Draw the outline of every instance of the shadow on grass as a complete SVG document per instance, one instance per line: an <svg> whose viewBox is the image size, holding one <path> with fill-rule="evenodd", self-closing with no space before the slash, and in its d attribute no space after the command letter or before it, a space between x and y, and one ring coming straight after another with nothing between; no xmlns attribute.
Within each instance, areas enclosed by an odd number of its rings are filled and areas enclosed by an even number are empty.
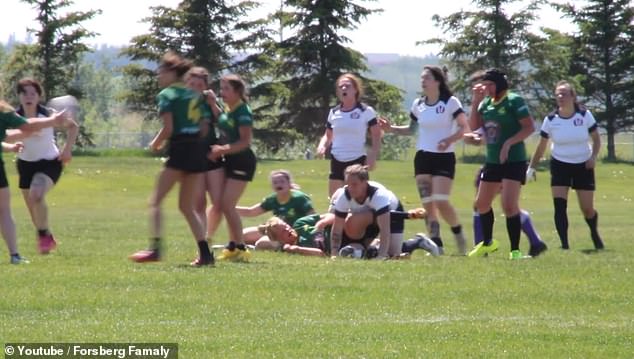
<svg viewBox="0 0 634 359"><path fill-rule="evenodd" d="M593 255L602 253L606 251L605 249L584 249L580 251L580 252L587 255Z"/></svg>

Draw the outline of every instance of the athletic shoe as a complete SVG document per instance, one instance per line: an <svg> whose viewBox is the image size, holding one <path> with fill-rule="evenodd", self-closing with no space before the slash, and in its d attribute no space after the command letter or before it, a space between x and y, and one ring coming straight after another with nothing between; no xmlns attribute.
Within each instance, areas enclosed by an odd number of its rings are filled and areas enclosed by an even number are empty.
<svg viewBox="0 0 634 359"><path fill-rule="evenodd" d="M235 250L238 252L238 255L236 259L238 261L249 262L252 256L252 254L247 247L244 250L238 249Z"/></svg>
<svg viewBox="0 0 634 359"><path fill-rule="evenodd" d="M492 242L488 245L484 245L484 242L481 242L476 245L468 254L469 257L477 257L488 256L488 254L492 253L498 250L499 246L499 244L497 240L492 240Z"/></svg>
<svg viewBox="0 0 634 359"><path fill-rule="evenodd" d="M593 243L595 247L595 249L600 250L604 249L604 245L601 239L599 238L592 238Z"/></svg>
<svg viewBox="0 0 634 359"><path fill-rule="evenodd" d="M142 250L135 253L129 256L129 259L135 262L140 263L152 262L156 262L160 261L160 253L158 250L154 249L155 250Z"/></svg>
<svg viewBox="0 0 634 359"><path fill-rule="evenodd" d="M416 239L419 240L419 247L423 249L433 256L438 256L442 254L441 251L441 247L440 247L428 237L422 233L417 233L415 236Z"/></svg>
<svg viewBox="0 0 634 359"><path fill-rule="evenodd" d="M238 261L248 262L251 258L251 252L247 249L242 250L237 248L231 250L227 248L224 248L220 257L218 258L219 260Z"/></svg>
<svg viewBox="0 0 634 359"><path fill-rule="evenodd" d="M529 256L524 256L520 250L514 250L509 253L509 259L512 260L517 260L521 259L532 258Z"/></svg>
<svg viewBox="0 0 634 359"><path fill-rule="evenodd" d="M31 262L26 259L27 258L22 257L18 254L11 256L10 261L11 264L28 264Z"/></svg>
<svg viewBox="0 0 634 359"><path fill-rule="evenodd" d="M218 259L221 260L235 260L238 255L239 257L238 249L234 249L232 250L225 248L222 251L222 253Z"/></svg>
<svg viewBox="0 0 634 359"><path fill-rule="evenodd" d="M531 245L529 251L529 256L534 257L536 257L540 255L541 253L545 252L548 248L546 244L542 241L540 241L536 246Z"/></svg>
<svg viewBox="0 0 634 359"><path fill-rule="evenodd" d="M57 246L56 242L52 234L49 233L49 234L41 236L38 237L38 249L41 255L42 254L47 254Z"/></svg>
<svg viewBox="0 0 634 359"><path fill-rule="evenodd" d="M212 252L212 255L209 260L203 260L199 257L190 263L190 266L195 267L211 266L211 267L215 266L215 261Z"/></svg>

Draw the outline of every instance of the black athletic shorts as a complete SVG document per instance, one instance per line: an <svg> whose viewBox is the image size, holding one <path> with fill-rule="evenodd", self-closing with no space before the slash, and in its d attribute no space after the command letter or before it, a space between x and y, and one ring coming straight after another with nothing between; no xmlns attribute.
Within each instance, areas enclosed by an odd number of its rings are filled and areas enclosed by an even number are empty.
<svg viewBox="0 0 634 359"><path fill-rule="evenodd" d="M256 156L250 148L241 152L224 156L224 160L223 164L225 169L225 174L227 178L249 182L253 180L256 168Z"/></svg>
<svg viewBox="0 0 634 359"><path fill-rule="evenodd" d="M520 162L513 162L501 164L496 164L486 163L482 169L480 180L484 182L500 182L504 179L514 180L519 182L523 185L526 180L526 171L528 167L528 163L525 161Z"/></svg>
<svg viewBox="0 0 634 359"><path fill-rule="evenodd" d="M170 140L168 152L168 158L165 167L191 173L207 172L207 164L208 160L206 156L208 151L206 145L206 141L197 134L193 134L189 135L178 135L171 138Z"/></svg>
<svg viewBox="0 0 634 359"><path fill-rule="evenodd" d="M30 188L33 177L37 173L42 173L49 177L55 183L57 183L61 175L63 167L62 162L56 159L50 160L45 159L37 161L26 161L19 159L17 161L17 168L19 175L19 188L24 189Z"/></svg>
<svg viewBox="0 0 634 359"><path fill-rule="evenodd" d="M426 175L447 177L453 179L455 175L456 158L454 152L443 153L439 153L420 150L416 152L414 161L415 175L425 174Z"/></svg>
<svg viewBox="0 0 634 359"><path fill-rule="evenodd" d="M0 158L0 188L7 188L8 186L8 182L5 170L3 161Z"/></svg>
<svg viewBox="0 0 634 359"><path fill-rule="evenodd" d="M585 169L585 163L576 163L576 164L564 162L551 158L550 164L551 182L551 186L561 186L570 187L576 190L582 190L595 191L595 178L594 169Z"/></svg>
<svg viewBox="0 0 634 359"><path fill-rule="evenodd" d="M330 170L329 179L334 180L339 180L343 181L345 178L345 171L347 167L356 164L365 165L367 158L365 155L351 161L343 162L339 161L332 156L330 163Z"/></svg>

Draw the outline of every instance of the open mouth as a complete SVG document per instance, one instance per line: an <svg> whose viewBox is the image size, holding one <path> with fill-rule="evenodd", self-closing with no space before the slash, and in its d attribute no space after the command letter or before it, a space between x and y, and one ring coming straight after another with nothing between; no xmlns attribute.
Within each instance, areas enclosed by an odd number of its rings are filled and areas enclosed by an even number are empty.
<svg viewBox="0 0 634 359"><path fill-rule="evenodd" d="M280 186L276 186L278 187L275 187L275 191L282 191L284 188Z"/></svg>

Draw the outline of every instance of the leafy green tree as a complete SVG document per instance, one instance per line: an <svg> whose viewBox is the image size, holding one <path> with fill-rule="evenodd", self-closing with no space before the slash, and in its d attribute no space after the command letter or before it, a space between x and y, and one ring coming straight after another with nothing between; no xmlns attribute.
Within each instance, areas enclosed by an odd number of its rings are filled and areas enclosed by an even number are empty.
<svg viewBox="0 0 634 359"><path fill-rule="evenodd" d="M437 15L432 16L435 23L444 30L448 37L431 39L421 42L443 45L440 54L450 68L450 76L457 94L467 103L471 99L469 77L476 71L494 67L501 69L507 73L512 87L523 93L536 114L547 112L552 105L552 88L557 81L569 74L570 60L570 40L566 35L553 30L543 29L545 35L538 35L531 32L529 28L536 18L536 11L545 2L541 0L530 0L524 8L514 13L508 13L508 6L519 0L473 0L472 5L478 10L456 12L444 18Z"/></svg>
<svg viewBox="0 0 634 359"><path fill-rule="evenodd" d="M2 66L2 81L4 85L4 99L10 103L15 104L19 101L14 87L21 78L28 77L40 78L39 67L40 63L37 45L19 44L14 46L11 52L7 54L6 60Z"/></svg>
<svg viewBox="0 0 634 359"><path fill-rule="evenodd" d="M248 12L259 5L254 1L241 1L231 6L229 1L203 0L184 0L174 9L163 6L151 7L152 15L142 20L150 24L150 32L133 38L130 46L122 50L122 55L128 56L133 60L148 60L156 63L166 51L173 50L207 69L213 77L217 77L224 71L237 71L241 73L255 75L255 71L247 73L245 69L252 69L258 56L254 55L236 59L236 55L250 48L257 48L260 40L267 37L267 32L264 28L265 20L248 21L244 20ZM147 119L155 118L154 97L158 91L154 71L136 63L124 67L123 72L125 76L125 90L122 97L131 109L143 113Z"/></svg>
<svg viewBox="0 0 634 359"><path fill-rule="evenodd" d="M102 12L100 10L80 11L69 12L59 15L74 2L69 0L21 0L29 4L37 13L35 19L39 27L35 29L29 29L29 33L34 34L36 38L36 43L32 45L26 44L19 44L14 47L2 69L5 76L3 80L7 85L7 99L13 103L18 101L13 87L19 79L28 76L38 79L42 84L45 90L45 100L60 95L71 94L81 97L79 86L74 80L85 53L92 50L83 41L96 35L82 26L82 22L89 20ZM82 125L77 143L79 147L91 144L90 135Z"/></svg>
<svg viewBox="0 0 634 359"><path fill-rule="evenodd" d="M536 119L541 120L547 113L551 112L556 105L554 98L554 87L557 82L564 79L579 87L581 76L572 76L572 72L574 52L574 40L572 36L553 29L543 28L544 35L533 42L527 52L527 56L530 60L530 69L524 72L524 82L519 86L527 98L531 99L532 111L536 116Z"/></svg>
<svg viewBox="0 0 634 359"><path fill-rule="evenodd" d="M588 0L584 6L580 7L570 4L556 7L578 25L579 31L575 38L575 60L572 66L575 73L583 76L582 84L591 105L595 104L602 107L592 109L599 123L606 128L607 136L607 159L616 160L614 135L620 130L629 129L634 125L634 114L631 110L634 106L634 53L634 7L630 0Z"/></svg>
<svg viewBox="0 0 634 359"><path fill-rule="evenodd" d="M35 34L37 39L36 50L39 64L36 71L37 76L46 90L49 98L65 94L69 91L78 66L82 59L84 53L92 51L83 41L97 34L84 28L81 23L88 20L101 13L101 10L79 11L69 12L64 15L60 15L62 10L72 5L74 1L68 0L21 0L31 5L37 13L36 21L39 23L40 29L29 29L31 33Z"/></svg>

